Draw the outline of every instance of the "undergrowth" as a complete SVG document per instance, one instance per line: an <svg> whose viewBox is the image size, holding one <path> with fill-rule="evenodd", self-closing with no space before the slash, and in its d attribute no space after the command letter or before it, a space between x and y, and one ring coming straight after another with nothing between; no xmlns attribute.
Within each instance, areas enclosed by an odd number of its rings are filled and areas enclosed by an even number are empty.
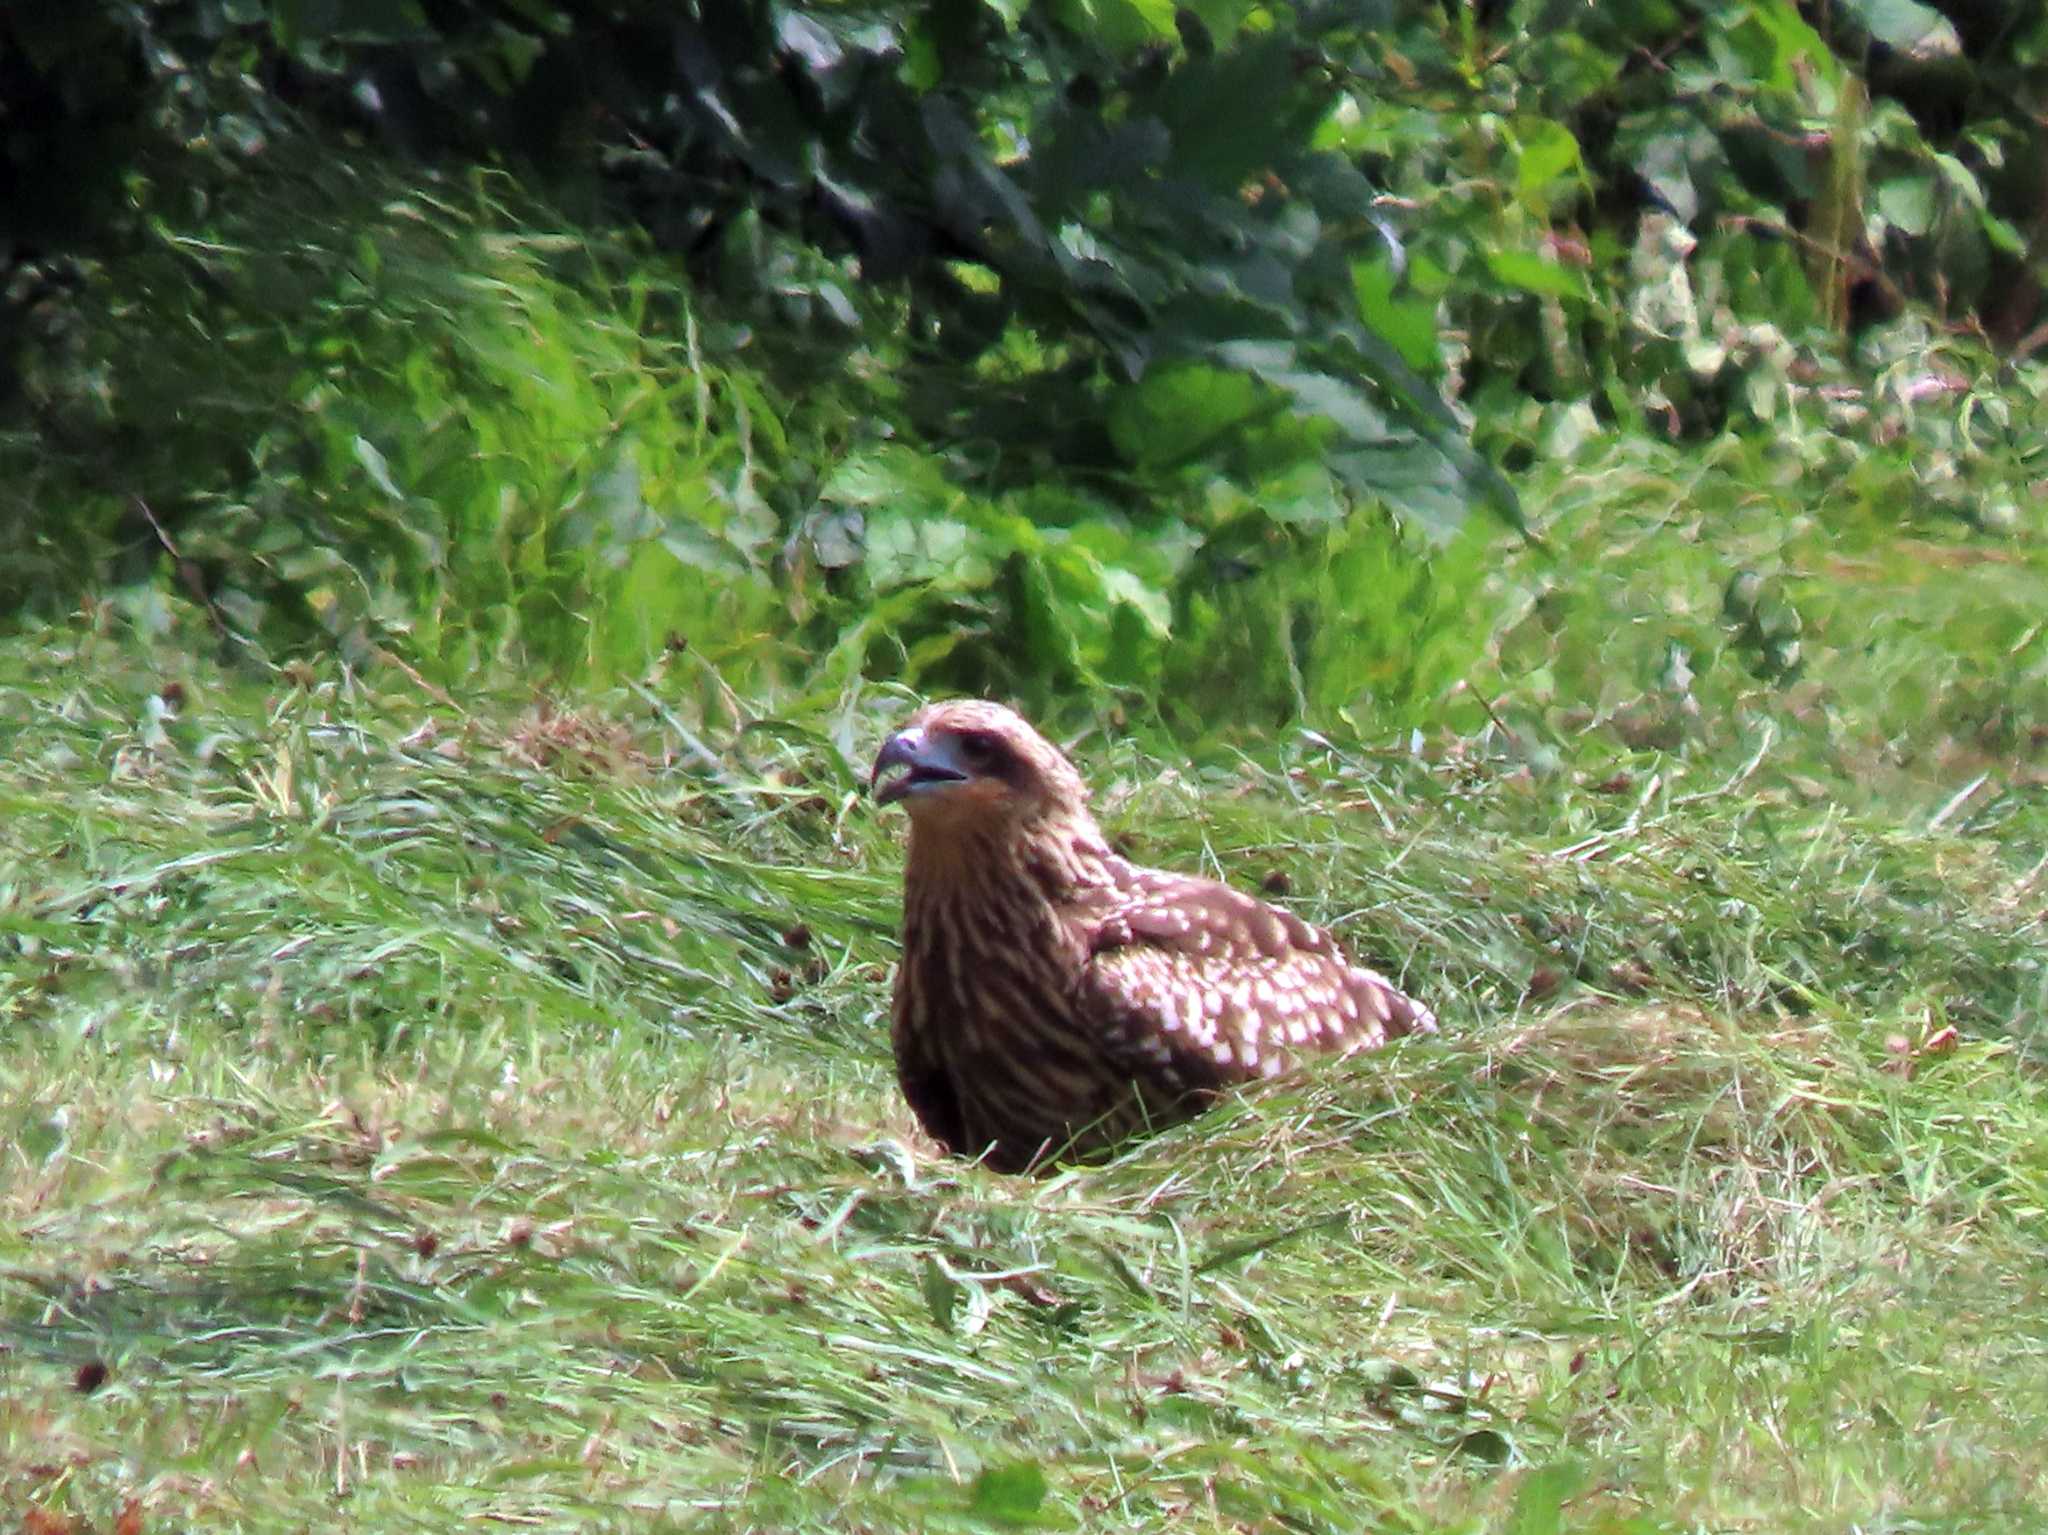
<svg viewBox="0 0 2048 1535"><path fill-rule="evenodd" d="M264 657L331 649L358 665L387 650L444 686L484 668L514 669L567 686L613 685L690 646L733 688L825 705L864 677L947 691L1020 686L1040 705L1077 690L1180 699L1185 724L1218 712L1270 719L1371 701L1390 714L1426 708L1473 657L1466 616L1489 540L1475 524L1436 561L1336 471L1320 419L1201 369L1172 370L1088 400L1089 419L1116 413L1121 447L1061 458L1075 406L1031 424L922 423L912 397L1001 403L1058 355L1030 335L974 370L921 355L898 299L788 314L797 278L764 252L752 302L717 293L639 237L582 228L495 174L440 180L303 145L286 145L91 278L96 302L66 314L31 360L27 419L0 434L0 531L19 551L0 577L0 624L60 613L86 591L150 629L169 603L198 601L223 646ZM836 267L812 263L804 281L829 284Z"/></svg>

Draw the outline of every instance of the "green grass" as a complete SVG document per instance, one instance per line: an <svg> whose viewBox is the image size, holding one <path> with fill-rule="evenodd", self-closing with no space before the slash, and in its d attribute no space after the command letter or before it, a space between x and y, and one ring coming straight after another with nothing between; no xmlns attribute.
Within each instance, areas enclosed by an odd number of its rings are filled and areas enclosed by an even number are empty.
<svg viewBox="0 0 2048 1535"><path fill-rule="evenodd" d="M1263 881L1438 1005L1443 1036L1253 1094L1092 1169L1020 1181L934 1157L894 1093L884 1029L900 830L861 799L857 770L901 700L854 693L838 714L780 721L674 713L682 677L548 705L491 683L449 700L394 667L222 670L197 619L147 646L86 618L0 647L0 1158L0 1510L42 1508L104 1530L133 1498L151 1529L601 1529L1782 1530L2010 1530L2048 1503L2048 1089L2040 1074L2048 816L2040 795L2039 535L1885 526L1850 484L1803 522L1737 462L1672 483L1620 458L1556 480L1536 505L1553 552L1503 565L1483 693L1498 717L1431 733L1421 754L1345 734L1174 741L1069 718L1108 820L1145 859ZM1764 680L1720 593L1745 560L1803 613L1800 672Z"/></svg>

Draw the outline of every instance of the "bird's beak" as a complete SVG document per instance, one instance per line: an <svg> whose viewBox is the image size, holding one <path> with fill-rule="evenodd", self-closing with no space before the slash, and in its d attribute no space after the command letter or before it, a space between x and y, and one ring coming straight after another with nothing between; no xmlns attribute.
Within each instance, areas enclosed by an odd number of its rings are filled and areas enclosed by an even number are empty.
<svg viewBox="0 0 2048 1535"><path fill-rule="evenodd" d="M886 805L904 798L965 781L972 775L958 757L953 739L947 735L931 735L921 728L911 727L890 736L877 756L872 775L872 787L877 804ZM908 770L884 782L883 773L898 767Z"/></svg>

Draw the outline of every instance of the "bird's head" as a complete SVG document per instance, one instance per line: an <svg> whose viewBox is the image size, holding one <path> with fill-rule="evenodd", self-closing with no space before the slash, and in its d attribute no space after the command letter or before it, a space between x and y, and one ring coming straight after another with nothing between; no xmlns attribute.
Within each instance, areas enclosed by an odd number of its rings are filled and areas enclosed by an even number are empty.
<svg viewBox="0 0 2048 1535"><path fill-rule="evenodd" d="M902 803L916 825L937 829L946 826L1019 824L1082 813L1086 800L1085 784L1064 755L1010 708L981 700L957 700L926 706L884 743L874 765L873 790L878 804Z"/></svg>

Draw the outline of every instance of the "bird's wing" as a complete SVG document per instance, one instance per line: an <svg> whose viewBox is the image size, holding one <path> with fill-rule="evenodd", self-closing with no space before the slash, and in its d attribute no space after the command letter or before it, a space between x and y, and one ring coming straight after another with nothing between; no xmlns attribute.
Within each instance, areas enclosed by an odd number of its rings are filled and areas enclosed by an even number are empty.
<svg viewBox="0 0 2048 1535"><path fill-rule="evenodd" d="M1436 1029L1432 1014L1377 973L1349 964L1328 934L1283 911L1210 880L1142 870L1124 899L1096 926L1080 980L1081 1006L1104 1025L1105 1039L1136 1066L1166 1069L1195 1087L1247 1080L1288 1070L1301 1055L1373 1049L1393 1037Z"/></svg>

